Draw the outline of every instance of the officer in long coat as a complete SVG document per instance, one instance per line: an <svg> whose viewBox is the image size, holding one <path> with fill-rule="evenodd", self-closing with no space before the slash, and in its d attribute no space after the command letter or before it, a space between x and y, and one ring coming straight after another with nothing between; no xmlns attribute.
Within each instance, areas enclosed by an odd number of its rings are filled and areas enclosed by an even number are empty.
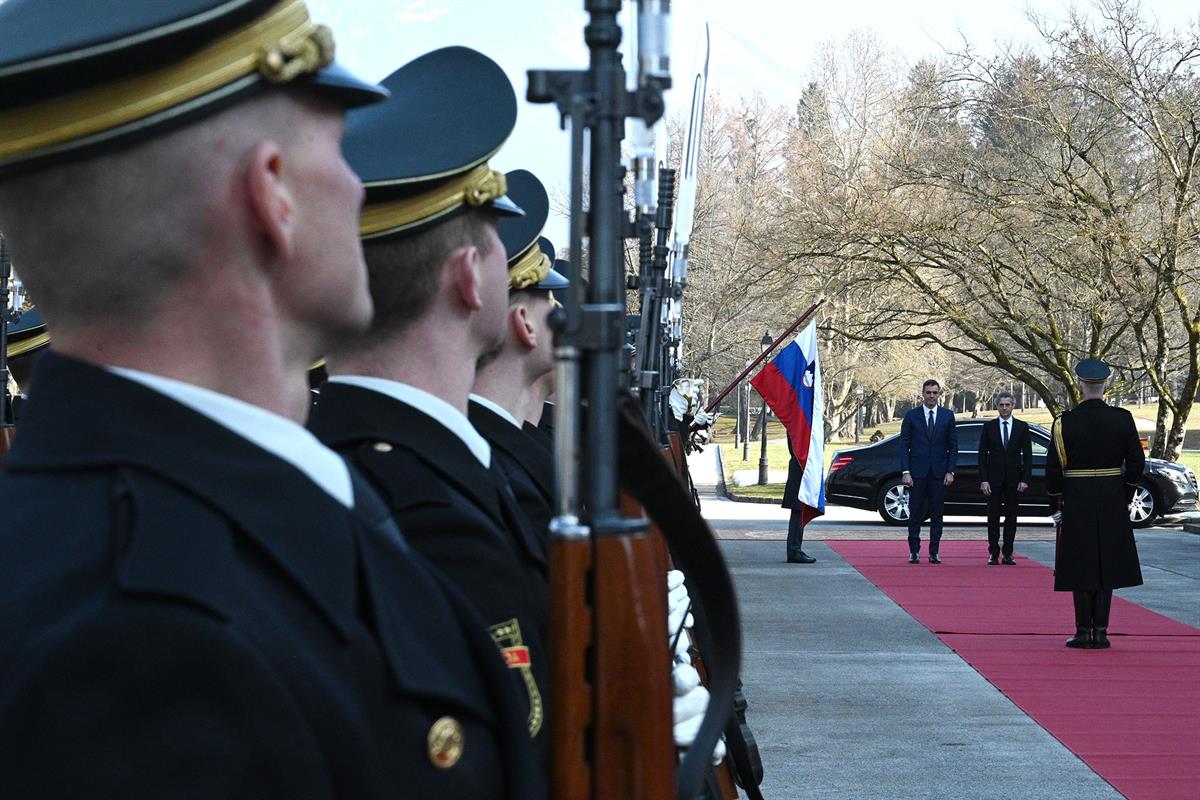
<svg viewBox="0 0 1200 800"><path fill-rule="evenodd" d="M1085 359L1075 368L1084 401L1057 419L1053 427L1053 444L1048 453L1046 477L1052 514L1061 510L1061 529L1056 549L1054 590L1074 592L1076 632L1066 645L1075 648L1109 648L1107 633L1113 589L1143 584L1128 508L1141 478L1145 460L1136 426L1128 410L1107 405L1103 399L1105 383L1111 373L1108 365L1097 359Z"/></svg>

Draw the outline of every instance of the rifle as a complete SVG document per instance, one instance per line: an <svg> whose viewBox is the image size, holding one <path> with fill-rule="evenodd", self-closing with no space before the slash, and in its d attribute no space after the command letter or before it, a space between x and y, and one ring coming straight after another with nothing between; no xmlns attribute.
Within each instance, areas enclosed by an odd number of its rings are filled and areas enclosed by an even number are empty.
<svg viewBox="0 0 1200 800"><path fill-rule="evenodd" d="M636 354L630 385L639 395L642 416L653 439L661 444L694 503L698 504L687 469L683 440L671 421L670 393L681 366L678 351L682 319L682 294L685 284L688 253L698 175L700 134L702 129L709 55L709 37L706 25L703 58L691 84L691 107L681 160L682 181L679 187L682 211L679 219L672 218L675 171L658 164L658 188L656 204L645 155L655 151L654 131L635 125L635 165L635 189L640 273L629 281L628 288L640 290L640 311L635 350ZM745 700L739 684L725 733L728 755L709 779L709 795L715 798L738 798L735 783L746 787L752 798L758 796L757 787L763 775L754 735L744 721ZM708 642L707 618L700 607L693 608L697 628L672 634L686 634L693 663L707 688L711 685L701 641ZM668 284L667 270L673 242L675 250L673 274L679 277ZM638 482L623 474L627 491L638 495ZM672 553L664 547L659 560L673 569ZM676 321L681 324L672 337L671 314L673 301ZM657 541L662 541L661 526L651 525ZM691 421L690 417L683 419L685 436Z"/></svg>
<svg viewBox="0 0 1200 800"><path fill-rule="evenodd" d="M639 0L640 66L637 87L628 90L618 52L621 32L616 19L622 0L586 0L589 68L579 71L530 71L527 98L534 103L554 102L571 131L570 246L571 273L581 277L585 225L589 249L588 282L574 281L555 320L556 402L555 406L556 516L551 524L551 568L553 665L551 718L553 796L560 798L692 799L699 787L731 701L735 672L725 664L712 664L711 703L693 745L677 769L671 734L671 695L663 577L645 519L624 517L619 504L618 467L629 451L619 444L618 387L621 381L625 314L621 241L634 232L622 206L623 180L620 146L626 117L638 117L651 126L661 117L669 73L665 41L668 0ZM714 636L734 663L741 657L731 583L714 541L694 572L716 578L697 582L694 596L723 609L734 619ZM586 216L583 211L584 132L589 133L590 201Z"/></svg>
<svg viewBox="0 0 1200 800"><path fill-rule="evenodd" d="M676 215L670 236L672 258L668 305L664 315L666 328L663 387L670 386L682 372L682 329L683 295L686 284L690 236L693 225L697 184L697 175L711 41L707 22L704 31L704 62L692 81L692 104L683 148L681 186L676 206Z"/></svg>

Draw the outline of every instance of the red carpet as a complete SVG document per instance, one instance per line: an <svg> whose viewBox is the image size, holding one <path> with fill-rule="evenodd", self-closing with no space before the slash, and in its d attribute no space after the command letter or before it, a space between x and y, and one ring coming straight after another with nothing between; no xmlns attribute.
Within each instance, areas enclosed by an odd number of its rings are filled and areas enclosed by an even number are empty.
<svg viewBox="0 0 1200 800"><path fill-rule="evenodd" d="M1135 800L1200 799L1200 629L1167 618L1117 596L1113 600L1110 629L1113 648L1102 651L1071 650L1062 644L1074 631L1071 593L1052 591L1052 570L1018 555L1017 566L986 566L986 545L978 541L941 541L942 565L928 565L923 551L920 565L907 564L907 542L899 541L830 541L828 545L912 616L928 628L978 672L1128 798Z"/></svg>

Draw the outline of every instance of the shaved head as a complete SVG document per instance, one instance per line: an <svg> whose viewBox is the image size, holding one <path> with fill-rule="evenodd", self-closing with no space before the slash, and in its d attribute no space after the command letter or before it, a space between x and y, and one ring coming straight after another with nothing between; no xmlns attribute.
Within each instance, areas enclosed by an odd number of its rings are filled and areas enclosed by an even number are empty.
<svg viewBox="0 0 1200 800"><path fill-rule="evenodd" d="M209 252L230 232L219 230L225 222L222 205L232 202L230 187L255 144L267 138L285 145L305 131L304 117L313 113L317 101L291 90L273 90L235 104L223 111L119 150L38 170L0 181L0 228L11 243L14 259L32 298L57 332L69 332L104 319L119 319L131 325L154 314L162 299Z"/></svg>

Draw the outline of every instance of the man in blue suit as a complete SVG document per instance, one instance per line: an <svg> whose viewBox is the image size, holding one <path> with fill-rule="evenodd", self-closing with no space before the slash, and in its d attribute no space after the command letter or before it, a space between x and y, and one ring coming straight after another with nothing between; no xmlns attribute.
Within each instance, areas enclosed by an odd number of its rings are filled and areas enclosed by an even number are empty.
<svg viewBox="0 0 1200 800"><path fill-rule="evenodd" d="M923 404L909 411L903 419L900 433L902 482L909 488L909 511L908 540L910 552L909 563L919 563L921 521L928 510L930 518L929 545L929 561L933 564L941 564L938 554L942 529L945 489L953 483L958 451L955 417L952 410L938 406L941 389L937 380L929 379L923 385Z"/></svg>

